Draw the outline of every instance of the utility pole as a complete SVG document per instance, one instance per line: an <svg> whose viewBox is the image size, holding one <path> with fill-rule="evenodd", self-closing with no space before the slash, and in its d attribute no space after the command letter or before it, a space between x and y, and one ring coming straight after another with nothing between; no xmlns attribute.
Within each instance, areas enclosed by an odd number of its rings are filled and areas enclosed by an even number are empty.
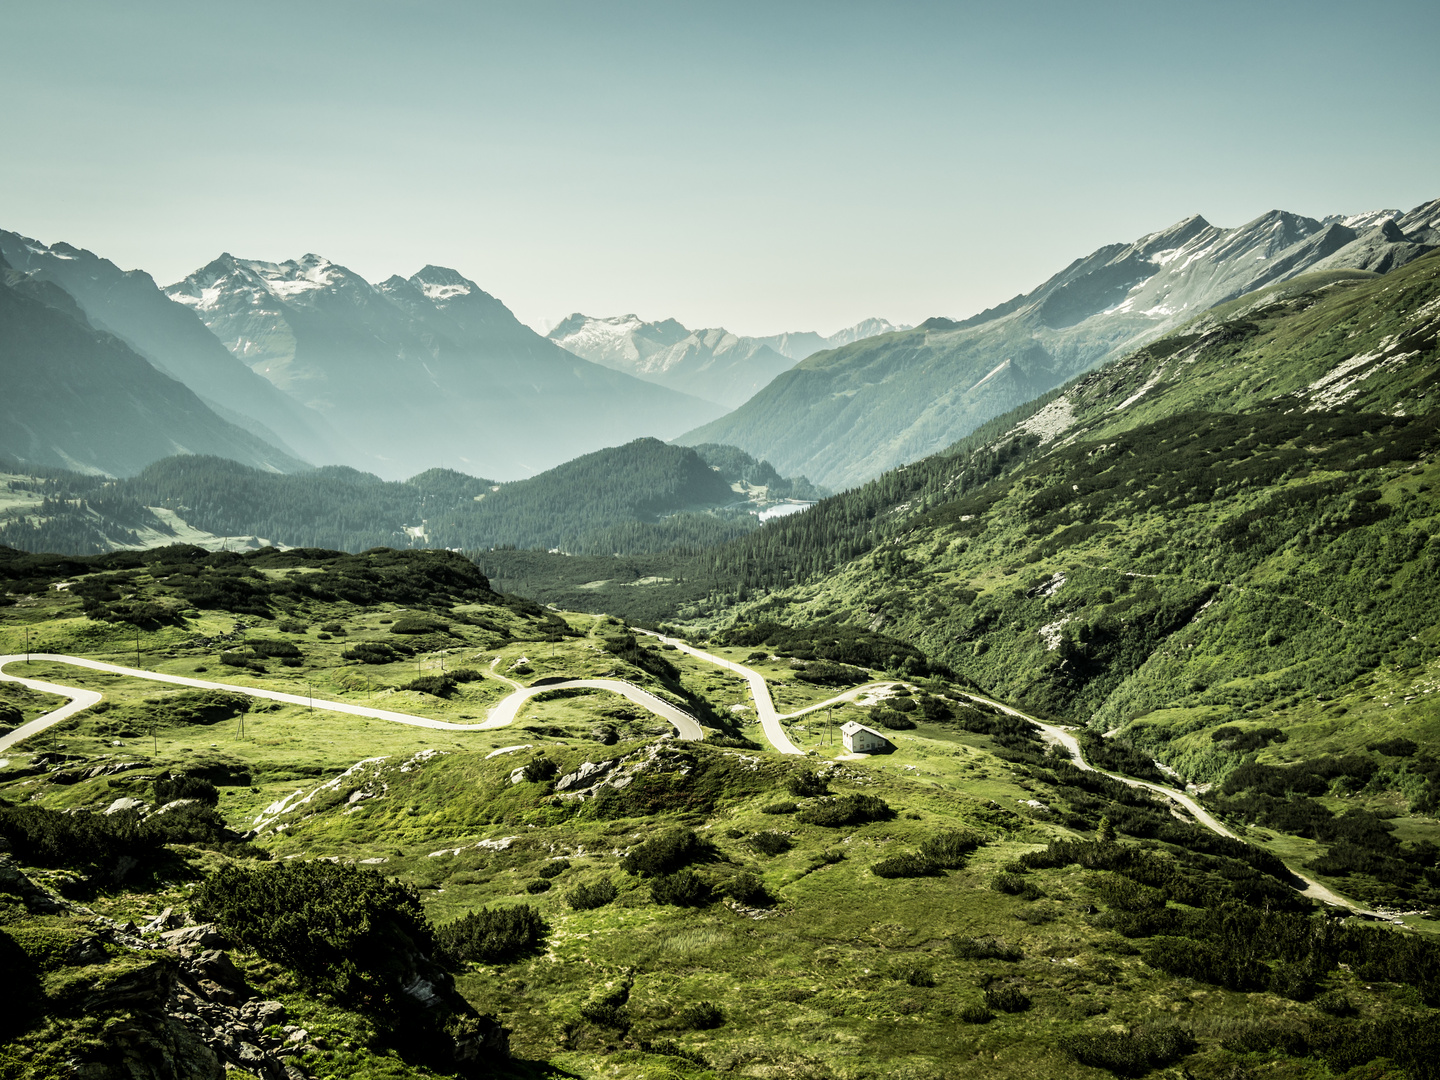
<svg viewBox="0 0 1440 1080"><path fill-rule="evenodd" d="M140 668L140 629L137 625L136 630L136 667Z"/></svg>
<svg viewBox="0 0 1440 1080"><path fill-rule="evenodd" d="M26 644L25 648L26 654L26 661L28 664L30 657L30 630L28 626L25 629Z"/></svg>

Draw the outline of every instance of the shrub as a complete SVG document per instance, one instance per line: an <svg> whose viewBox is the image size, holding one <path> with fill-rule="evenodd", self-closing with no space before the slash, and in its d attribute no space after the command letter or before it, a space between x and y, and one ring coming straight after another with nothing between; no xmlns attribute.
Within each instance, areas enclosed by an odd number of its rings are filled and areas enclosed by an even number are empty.
<svg viewBox="0 0 1440 1080"><path fill-rule="evenodd" d="M920 846L920 853L938 867L953 869L963 866L967 856L984 843L983 837L972 833L952 830L940 833L925 840Z"/></svg>
<svg viewBox="0 0 1440 1080"><path fill-rule="evenodd" d="M219 659L223 665L262 672L266 671L263 664L242 654L231 652L222 652Z"/></svg>
<svg viewBox="0 0 1440 1080"><path fill-rule="evenodd" d="M915 853L901 853L872 865L871 870L874 875L885 878L900 878L929 876L938 873L939 868L925 856Z"/></svg>
<svg viewBox="0 0 1440 1080"><path fill-rule="evenodd" d="M203 778L184 775L172 776L167 774L156 778L152 785L156 802L161 805L180 799L192 799L210 806L218 805L219 791L213 783Z"/></svg>
<svg viewBox="0 0 1440 1080"><path fill-rule="evenodd" d="M194 896L193 907L198 917L215 922L232 941L293 970L309 989L322 991L354 1006L395 1005L402 997L408 956L431 951L434 938L416 890L366 868L315 861L298 861L251 868L236 863L223 866L207 878Z"/></svg>
<svg viewBox="0 0 1440 1080"><path fill-rule="evenodd" d="M629 996L628 986L621 986L610 990L603 989L580 1006L580 1014L582 1019L601 1027L619 1030L626 1030L631 1026L628 1011L625 1007Z"/></svg>
<svg viewBox="0 0 1440 1080"><path fill-rule="evenodd" d="M390 634L415 635L433 633L450 633L450 626L442 620L428 616L418 615L412 615L399 618L390 627Z"/></svg>
<svg viewBox="0 0 1440 1080"><path fill-rule="evenodd" d="M1062 1039L1062 1048L1082 1064L1105 1069L1120 1077L1141 1077L1155 1068L1171 1064L1194 1050L1196 1045L1190 1031L1172 1026L1166 1026L1142 1033L1102 1032L1074 1034Z"/></svg>
<svg viewBox="0 0 1440 1080"><path fill-rule="evenodd" d="M982 1024L991 1022L994 1018L994 1014L988 1009L979 1005L972 1005L962 1008L957 1017L963 1022L973 1024Z"/></svg>
<svg viewBox="0 0 1440 1080"><path fill-rule="evenodd" d="M937 985L933 974L929 969L913 964L907 964L899 967L891 972L893 978L904 982L910 986L920 988L929 988Z"/></svg>
<svg viewBox="0 0 1440 1080"><path fill-rule="evenodd" d="M526 883L525 890L529 895L541 894L548 891L552 888L552 884L548 879L540 878Z"/></svg>
<svg viewBox="0 0 1440 1080"><path fill-rule="evenodd" d="M258 640L246 642L246 647L256 655L262 657L290 658L301 657L301 652L293 642L279 640Z"/></svg>
<svg viewBox="0 0 1440 1080"><path fill-rule="evenodd" d="M478 681L483 679L483 674L476 669L468 668L458 668L449 672L449 677L457 683L468 683Z"/></svg>
<svg viewBox="0 0 1440 1080"><path fill-rule="evenodd" d="M753 834L748 842L751 847L765 855L774 856L781 854L791 849L793 842L789 836L776 830L768 830Z"/></svg>
<svg viewBox="0 0 1440 1080"><path fill-rule="evenodd" d="M277 623L276 629L280 632L298 634L304 634L308 629L306 624L293 620L283 620Z"/></svg>
<svg viewBox="0 0 1440 1080"><path fill-rule="evenodd" d="M777 815L795 813L798 809L798 804L792 801L783 801L775 803L769 804L760 808L761 813L773 815Z"/></svg>
<svg viewBox="0 0 1440 1080"><path fill-rule="evenodd" d="M523 768L522 774L525 781L539 783L551 781L559 772L559 767L557 763L541 755L526 764Z"/></svg>
<svg viewBox="0 0 1440 1080"><path fill-rule="evenodd" d="M1025 1012L1033 1006L1031 1000L1019 987L1010 986L991 986L984 991L985 1006L989 1009L1010 1013Z"/></svg>
<svg viewBox="0 0 1440 1080"><path fill-rule="evenodd" d="M882 727L891 730L910 730L916 728L916 723L912 720L898 712L877 708L871 712L871 720Z"/></svg>
<svg viewBox="0 0 1440 1080"><path fill-rule="evenodd" d="M1338 1017L1348 1017L1356 1015L1358 1010L1343 992L1334 991L1317 997L1314 1002L1315 1007L1328 1015Z"/></svg>
<svg viewBox="0 0 1440 1080"><path fill-rule="evenodd" d="M747 907L758 908L771 906L774 901L760 878L755 874L748 872L741 872L732 879L726 887L726 894L738 903Z"/></svg>
<svg viewBox="0 0 1440 1080"><path fill-rule="evenodd" d="M453 677L446 675L427 675L416 678L404 686L404 690L419 692L442 698L448 698L454 692L456 683Z"/></svg>
<svg viewBox="0 0 1440 1080"><path fill-rule="evenodd" d="M655 877L651 882L650 887L651 896L656 903L677 906L700 906L709 901L710 889L692 870L683 869L676 872Z"/></svg>
<svg viewBox="0 0 1440 1080"><path fill-rule="evenodd" d="M816 773L812 771L806 771L788 777L786 786L790 794L797 797L814 797L829 794L828 782Z"/></svg>
<svg viewBox="0 0 1440 1080"><path fill-rule="evenodd" d="M725 1021L723 1009L708 1000L689 1004L678 1011L675 1016L676 1026L693 1030L708 1030L720 1027Z"/></svg>
<svg viewBox="0 0 1440 1080"><path fill-rule="evenodd" d="M593 884L579 883L565 894L566 903L574 910L578 911L595 909L611 903L619 893L616 887L608 878Z"/></svg>
<svg viewBox="0 0 1440 1080"><path fill-rule="evenodd" d="M367 664L384 664L389 663L399 658L399 654L391 647L383 643L369 642L361 642L341 653L343 659L352 660Z"/></svg>
<svg viewBox="0 0 1440 1080"><path fill-rule="evenodd" d="M803 823L827 827L841 827L875 821L887 820L894 817L894 812L885 801L877 796L856 794L826 800L809 807L797 814L796 820Z"/></svg>
<svg viewBox="0 0 1440 1080"><path fill-rule="evenodd" d="M563 859L554 860L547 863L539 869L538 873L541 878L552 879L558 876L571 866L570 861Z"/></svg>
<svg viewBox="0 0 1440 1080"><path fill-rule="evenodd" d="M336 622L325 623L319 628L323 631L332 634L345 634L346 630L342 625Z"/></svg>
<svg viewBox="0 0 1440 1080"><path fill-rule="evenodd" d="M1267 972L1258 963L1235 956L1215 945L1182 937L1157 936L1147 940L1141 950L1142 958L1147 965L1174 975L1223 986L1233 990L1254 990L1265 984Z"/></svg>
<svg viewBox="0 0 1440 1080"><path fill-rule="evenodd" d="M994 959L1004 961L1017 961L1023 958L1023 953L1017 946L1009 945L1003 941L992 937L981 938L967 937L957 937L951 940L951 952L957 959L968 960Z"/></svg>
<svg viewBox="0 0 1440 1080"><path fill-rule="evenodd" d="M639 845L622 858L620 864L622 869L631 874L657 876L673 873L701 856L706 851L703 843L692 829L673 829Z"/></svg>
<svg viewBox="0 0 1440 1080"><path fill-rule="evenodd" d="M1019 874L1003 872L993 878L990 885L992 890L1010 895L1015 895L1027 900L1034 900L1042 898L1045 894L1038 886Z"/></svg>
<svg viewBox="0 0 1440 1080"><path fill-rule="evenodd" d="M528 905L492 909L481 908L439 928L435 934L437 944L442 953L454 963L476 962L494 964L511 961L543 947L549 929L537 909Z"/></svg>

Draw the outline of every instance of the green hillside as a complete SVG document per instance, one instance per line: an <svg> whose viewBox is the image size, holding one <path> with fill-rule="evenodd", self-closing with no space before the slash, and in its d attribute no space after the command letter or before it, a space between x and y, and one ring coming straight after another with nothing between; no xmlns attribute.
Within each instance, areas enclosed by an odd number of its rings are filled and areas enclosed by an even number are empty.
<svg viewBox="0 0 1440 1080"><path fill-rule="evenodd" d="M736 619L742 625L804 625L819 618L869 625L911 643L999 698L1106 736L1093 745L1158 780L1152 758L1208 792L1207 799L1234 822L1300 835L1306 844L1276 840L1276 850L1305 851L1312 868L1381 903L1430 906L1440 900L1433 816L1440 803L1440 768L1431 751L1440 736L1440 638L1433 619L1440 603L1438 415L1430 401L1440 370L1440 262L1432 256L1386 279L1354 281L1324 275L1220 309L1173 336L1083 379L1018 418L1000 439L1014 455L1000 476L977 483L955 467L956 498L907 517L866 555L835 573L748 605Z"/></svg>
<svg viewBox="0 0 1440 1080"><path fill-rule="evenodd" d="M337 465L288 475L254 469L226 459L188 455L157 461L130 480L118 482L54 470L7 466L11 507L0 506L0 541L25 550L86 553L190 539L149 508L161 508L190 528L218 537L261 538L277 544L358 551L377 546L418 546L482 550L496 547L554 549L583 554L642 553L714 545L756 528L755 510L781 499L818 497L822 494L804 479L781 479L771 466L731 447L681 448L644 439L588 454L533 478L502 485L451 470L434 468L400 483Z"/></svg>

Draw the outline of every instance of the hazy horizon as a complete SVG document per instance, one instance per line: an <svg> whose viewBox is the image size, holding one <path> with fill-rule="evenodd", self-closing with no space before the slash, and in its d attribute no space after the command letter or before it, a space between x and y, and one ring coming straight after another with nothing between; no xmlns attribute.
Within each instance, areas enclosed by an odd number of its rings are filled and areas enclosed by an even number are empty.
<svg viewBox="0 0 1440 1080"><path fill-rule="evenodd" d="M0 13L12 50L2 74L8 168L0 178L0 225L51 243L64 239L170 284L222 253L277 262L315 251L375 281L434 262L459 269L541 332L571 312L662 319L756 335L809 330L827 334L871 316L915 324L932 315L965 316L1027 290L1077 257L1197 214L1231 227L1277 207L1313 216L1412 206L1440 195L1440 71L1430 55L1440 11L1422 3L1210 5L1197 9L1050 3L1003 11L972 4L615 5L410 3L200 8L164 2L114 6L91 1Z"/></svg>

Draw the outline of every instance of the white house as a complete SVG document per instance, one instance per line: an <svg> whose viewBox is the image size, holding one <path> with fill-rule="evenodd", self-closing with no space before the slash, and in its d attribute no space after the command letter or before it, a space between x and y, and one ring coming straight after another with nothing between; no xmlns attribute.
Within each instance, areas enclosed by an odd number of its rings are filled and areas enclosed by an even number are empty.
<svg viewBox="0 0 1440 1080"><path fill-rule="evenodd" d="M886 750L892 748L891 741L873 729L854 721L847 721L841 728L844 746L852 753L869 753Z"/></svg>

